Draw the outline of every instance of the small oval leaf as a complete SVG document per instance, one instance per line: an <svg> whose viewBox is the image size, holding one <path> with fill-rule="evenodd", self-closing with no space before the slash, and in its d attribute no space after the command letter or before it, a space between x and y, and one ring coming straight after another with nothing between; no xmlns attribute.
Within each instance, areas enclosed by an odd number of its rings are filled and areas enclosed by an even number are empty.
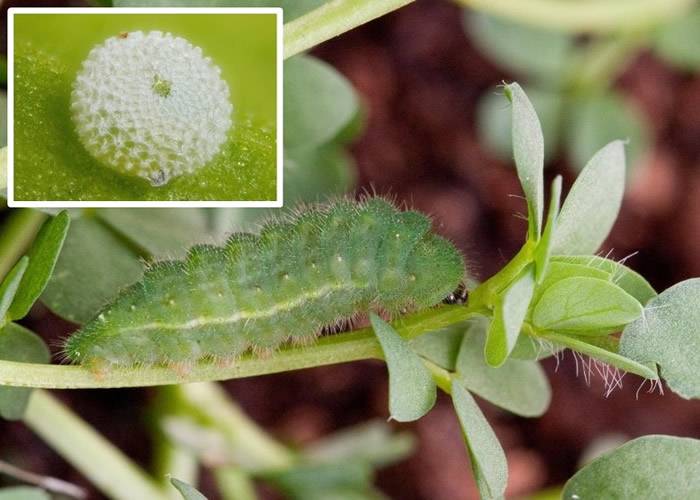
<svg viewBox="0 0 700 500"><path fill-rule="evenodd" d="M533 326L542 331L570 332L580 335L597 335L610 333L637 319L642 314L642 306L637 300L615 284L595 278L583 277L575 277L562 280L547 288L535 306L532 315Z"/></svg>
<svg viewBox="0 0 700 500"><path fill-rule="evenodd" d="M45 222L34 241L29 254L29 261L27 269L23 276L16 295L8 312L9 317L13 320L21 319L27 314L34 303L43 292L53 272L67 234L70 221L69 213L65 210Z"/></svg>
<svg viewBox="0 0 700 500"><path fill-rule="evenodd" d="M651 435L632 440L613 451L594 460L573 476L565 485L562 498L567 500L608 499L687 499L700 498L700 474L698 468L700 461L700 440L695 439L656 435Z"/></svg>
<svg viewBox="0 0 700 500"><path fill-rule="evenodd" d="M15 297L23 276L25 273L29 263L29 258L25 256L18 261L8 273L0 285L0 322L4 323L6 315Z"/></svg>
<svg viewBox="0 0 700 500"><path fill-rule="evenodd" d="M482 499L503 499L507 482L508 470L505 454L494 432L473 398L466 389L464 389L458 381L452 380L451 393L454 407L462 429L462 433L470 456L473 472Z"/></svg>
<svg viewBox="0 0 700 500"><path fill-rule="evenodd" d="M496 367L500 366L505 362L516 343L531 301L535 286L534 267L529 265L523 272L520 277L515 280L504 293L494 310L494 317L488 332L485 348L485 357L489 365Z"/></svg>
<svg viewBox="0 0 700 500"><path fill-rule="evenodd" d="M700 398L700 331L700 277L678 283L661 293L657 298L650 300L644 309L643 315L624 329L620 343L620 353L641 363L650 364L658 363L661 375L672 390L685 398Z"/></svg>
<svg viewBox="0 0 700 500"><path fill-rule="evenodd" d="M533 106L520 86L516 82L505 86L505 93L512 103L512 125L513 151L519 179L526 197L528 205L528 212L529 232L531 239L535 240L539 239L543 217L544 183L543 179L544 147L543 134L538 117Z"/></svg>
<svg viewBox="0 0 700 500"><path fill-rule="evenodd" d="M625 180L625 155L623 143L615 140L603 148L594 155L578 177L570 191L562 207L553 239L552 252L559 254L591 254L596 252L607 236L617 217L623 199Z"/></svg>
<svg viewBox="0 0 700 500"><path fill-rule="evenodd" d="M178 491L181 495L184 500L207 500L207 498L200 492L192 486L185 482L174 478L170 478L171 483Z"/></svg>
<svg viewBox="0 0 700 500"><path fill-rule="evenodd" d="M436 402L436 385L430 373L419 357L410 347L408 343L391 326L376 315L371 313L370 320L374 331L381 345L389 372L389 406L391 417L398 421L403 422L416 420L428 412Z"/></svg>

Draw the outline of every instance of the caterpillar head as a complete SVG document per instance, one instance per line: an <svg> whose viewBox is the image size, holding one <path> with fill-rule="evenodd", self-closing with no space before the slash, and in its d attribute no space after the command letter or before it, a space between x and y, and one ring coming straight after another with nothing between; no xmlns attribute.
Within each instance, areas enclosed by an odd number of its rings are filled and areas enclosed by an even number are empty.
<svg viewBox="0 0 700 500"><path fill-rule="evenodd" d="M458 287L465 276L465 263L463 257L456 247L449 241L432 233L428 233L425 237L416 244L406 263L406 270L409 276L404 293L408 296L414 297L415 307L420 308L431 306L440 302Z"/></svg>
<svg viewBox="0 0 700 500"><path fill-rule="evenodd" d="M218 67L196 47L183 38L156 31L145 33L138 31L114 36L91 50L75 80L71 97L72 117L80 140L88 152L103 164L125 174L138 176L157 186L167 183L170 178L196 170L213 158L225 141L231 125L232 106L229 99L229 90Z"/></svg>

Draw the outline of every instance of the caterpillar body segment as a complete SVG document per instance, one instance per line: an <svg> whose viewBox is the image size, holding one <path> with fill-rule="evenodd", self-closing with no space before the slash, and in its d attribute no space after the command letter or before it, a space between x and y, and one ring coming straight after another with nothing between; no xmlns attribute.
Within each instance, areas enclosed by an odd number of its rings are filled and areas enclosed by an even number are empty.
<svg viewBox="0 0 700 500"><path fill-rule="evenodd" d="M425 308L441 302L465 277L464 259L451 243L430 231L430 219L414 211L401 212L384 199L371 198L362 202L343 200L328 206L309 209L285 220L274 221L262 227L259 235L235 233L223 247L199 245L192 248L184 260L159 262L148 269L140 282L131 286L67 341L65 351L70 361L86 364L124 366L163 364L174 365L192 363L202 359L229 360L248 350L263 352L273 349L288 340L299 343L310 342L324 328L369 310L382 310L392 314Z"/></svg>

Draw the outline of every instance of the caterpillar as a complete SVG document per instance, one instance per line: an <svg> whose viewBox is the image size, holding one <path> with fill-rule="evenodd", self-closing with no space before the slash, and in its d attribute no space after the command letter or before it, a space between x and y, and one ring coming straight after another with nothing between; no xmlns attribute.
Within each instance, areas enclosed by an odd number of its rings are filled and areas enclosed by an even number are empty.
<svg viewBox="0 0 700 500"><path fill-rule="evenodd" d="M401 211L385 199L373 197L359 202L344 200L310 208L264 224L258 234L239 233L231 236L223 246L199 245L192 247L183 261L159 261L146 270L141 281L123 290L113 303L107 305L81 329L67 339L63 351L71 362L96 366L187 365L204 359L228 361L247 351L266 352L288 341L303 343L311 341L325 328L369 310L383 311L392 315L426 308L439 303L464 280L465 262L460 252L447 240L431 232L431 220L417 211Z"/></svg>

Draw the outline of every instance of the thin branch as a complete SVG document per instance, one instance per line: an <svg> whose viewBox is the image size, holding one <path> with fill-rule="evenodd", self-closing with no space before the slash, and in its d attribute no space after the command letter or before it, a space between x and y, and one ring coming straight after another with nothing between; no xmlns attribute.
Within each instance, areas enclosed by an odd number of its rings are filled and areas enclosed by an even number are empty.
<svg viewBox="0 0 700 500"><path fill-rule="evenodd" d="M649 28L687 13L695 4L695 0L596 0L564 2L560 0L455 0L460 4L479 11L537 27L572 33L610 33Z"/></svg>
<svg viewBox="0 0 700 500"><path fill-rule="evenodd" d="M50 492L78 499L83 499L87 498L87 492L82 488L72 483L56 478L47 476L43 476L17 467L4 461L0 460L0 474L4 474L26 483L34 485Z"/></svg>
<svg viewBox="0 0 700 500"><path fill-rule="evenodd" d="M390 12L400 8L415 0L331 0L314 10L284 25L284 55L285 59L297 54Z"/></svg>

